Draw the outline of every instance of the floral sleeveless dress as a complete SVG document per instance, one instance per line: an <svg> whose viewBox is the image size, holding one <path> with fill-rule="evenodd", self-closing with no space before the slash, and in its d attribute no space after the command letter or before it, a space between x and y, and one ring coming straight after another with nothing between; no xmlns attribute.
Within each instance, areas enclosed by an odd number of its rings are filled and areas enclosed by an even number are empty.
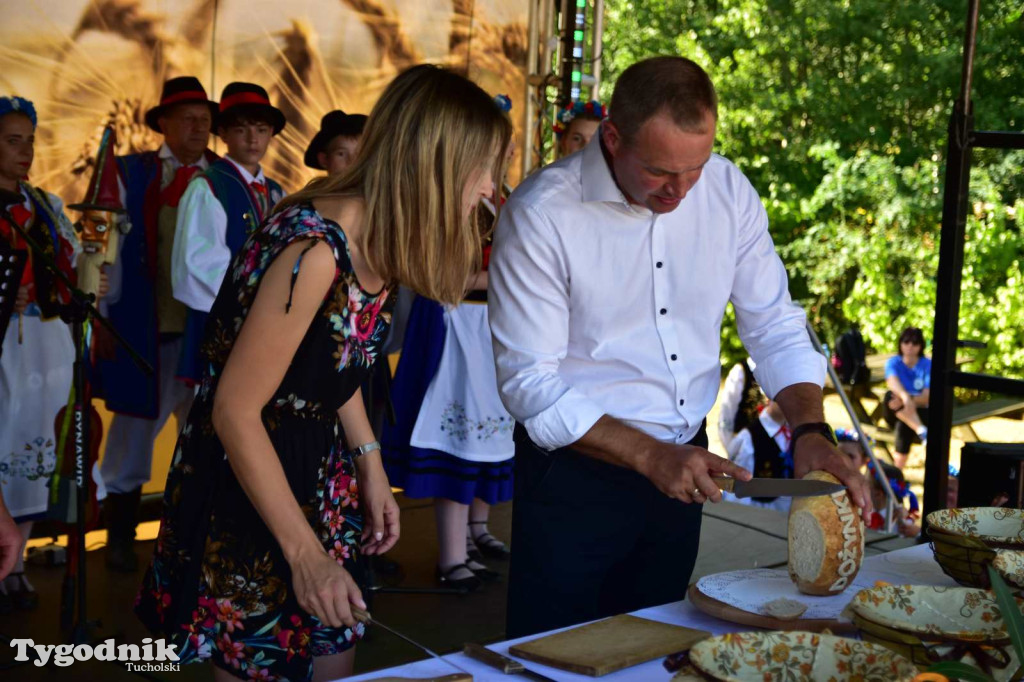
<svg viewBox="0 0 1024 682"><path fill-rule="evenodd" d="M337 264L335 281L301 343L276 394L263 410L263 420L285 473L291 492L298 502L327 552L352 572L362 523L353 461L345 445L336 410L352 396L368 374L385 338L393 301L387 289L372 294L361 290L351 263L344 232L337 224L323 218L309 205L296 205L276 214L251 235L235 258L208 319L203 350L209 363L195 401L176 446L166 484L161 525L153 557L136 600L135 612L154 634L176 644L181 663L209 661L245 680L310 680L313 657L343 652L362 636L364 627L335 629L324 624L299 606L292 592L291 572L277 543L236 479L212 424L213 400L219 378L267 268L290 243L308 239L307 251L319 240L331 245ZM291 283L293 288L301 267L301 255L294 264Z"/></svg>

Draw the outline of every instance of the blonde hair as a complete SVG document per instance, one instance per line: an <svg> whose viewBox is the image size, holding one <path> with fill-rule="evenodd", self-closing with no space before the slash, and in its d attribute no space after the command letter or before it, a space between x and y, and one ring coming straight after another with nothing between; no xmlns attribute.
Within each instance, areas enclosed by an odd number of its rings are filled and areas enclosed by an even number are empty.
<svg viewBox="0 0 1024 682"><path fill-rule="evenodd" d="M387 281L400 283L419 294L443 303L456 303L464 296L467 278L481 267L483 234L476 227L476 207L468 217L463 212L463 191L480 168L488 169L498 187L503 177L506 150L512 138L512 126L487 93L470 81L450 71L430 64L409 68L389 84L370 113L355 162L345 173L312 181L304 189L279 202L277 209L327 196L350 195L362 197L366 204L365 223L360 246L374 272Z"/></svg>

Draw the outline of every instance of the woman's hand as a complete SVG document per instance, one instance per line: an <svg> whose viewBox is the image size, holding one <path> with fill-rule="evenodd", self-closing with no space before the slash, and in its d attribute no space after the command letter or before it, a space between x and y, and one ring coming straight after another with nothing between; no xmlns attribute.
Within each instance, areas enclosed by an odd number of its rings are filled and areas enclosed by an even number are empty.
<svg viewBox="0 0 1024 682"><path fill-rule="evenodd" d="M379 451L366 454L356 460L358 484L363 511L364 521L361 550L365 555L383 554L395 545L400 535L399 508L395 500L381 462Z"/></svg>
<svg viewBox="0 0 1024 682"><path fill-rule="evenodd" d="M328 626L336 628L344 626L355 628L357 621L352 614L351 604L365 611L366 607L359 589L351 575L334 559L329 556L319 547L314 547L301 554L296 558L289 561L292 573L292 581L294 593L300 606Z"/></svg>

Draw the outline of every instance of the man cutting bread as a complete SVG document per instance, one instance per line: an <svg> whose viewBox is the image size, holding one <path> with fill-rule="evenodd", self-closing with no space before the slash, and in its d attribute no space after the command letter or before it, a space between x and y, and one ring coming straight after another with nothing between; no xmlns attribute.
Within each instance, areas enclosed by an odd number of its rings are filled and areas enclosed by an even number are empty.
<svg viewBox="0 0 1024 682"><path fill-rule="evenodd" d="M584 151L557 162L523 181L502 210L491 261L489 310L500 395L518 423L507 636L511 638L682 599L697 556L702 502L722 499L712 475L749 479L751 473L708 451L705 424L720 384L719 346L721 321L728 302L734 305L740 337L756 364L755 376L769 397L778 402L793 430L795 476L827 470L843 481L864 516L871 514L870 496L862 479L836 447L821 408L826 360L813 349L806 333L804 312L791 302L786 272L769 235L767 216L755 190L736 166L713 152L718 103L710 78L695 62L674 56L641 61L623 72L616 85L608 117Z"/></svg>

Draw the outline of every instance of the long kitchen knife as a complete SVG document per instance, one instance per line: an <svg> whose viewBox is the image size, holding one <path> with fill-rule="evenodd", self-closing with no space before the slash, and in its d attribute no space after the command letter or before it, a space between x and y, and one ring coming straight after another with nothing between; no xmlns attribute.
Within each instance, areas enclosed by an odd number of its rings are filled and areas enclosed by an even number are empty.
<svg viewBox="0 0 1024 682"><path fill-rule="evenodd" d="M543 682L556 682L551 678L528 669L518 661L476 643L465 643L463 654L493 667L507 675L517 675Z"/></svg>
<svg viewBox="0 0 1024 682"><path fill-rule="evenodd" d="M830 495L844 490L845 486L822 481L795 479L754 478L749 481L743 481L728 477L712 477L713 482L723 491L731 492L739 498L756 497L779 497L783 496L796 497Z"/></svg>
<svg viewBox="0 0 1024 682"><path fill-rule="evenodd" d="M388 632L412 645L436 659L472 677L472 673L459 666L453 662L443 657L427 647L419 643L396 630L386 625L373 617L367 612L353 606L351 609L353 615L357 620L366 624L371 624L381 628Z"/></svg>

